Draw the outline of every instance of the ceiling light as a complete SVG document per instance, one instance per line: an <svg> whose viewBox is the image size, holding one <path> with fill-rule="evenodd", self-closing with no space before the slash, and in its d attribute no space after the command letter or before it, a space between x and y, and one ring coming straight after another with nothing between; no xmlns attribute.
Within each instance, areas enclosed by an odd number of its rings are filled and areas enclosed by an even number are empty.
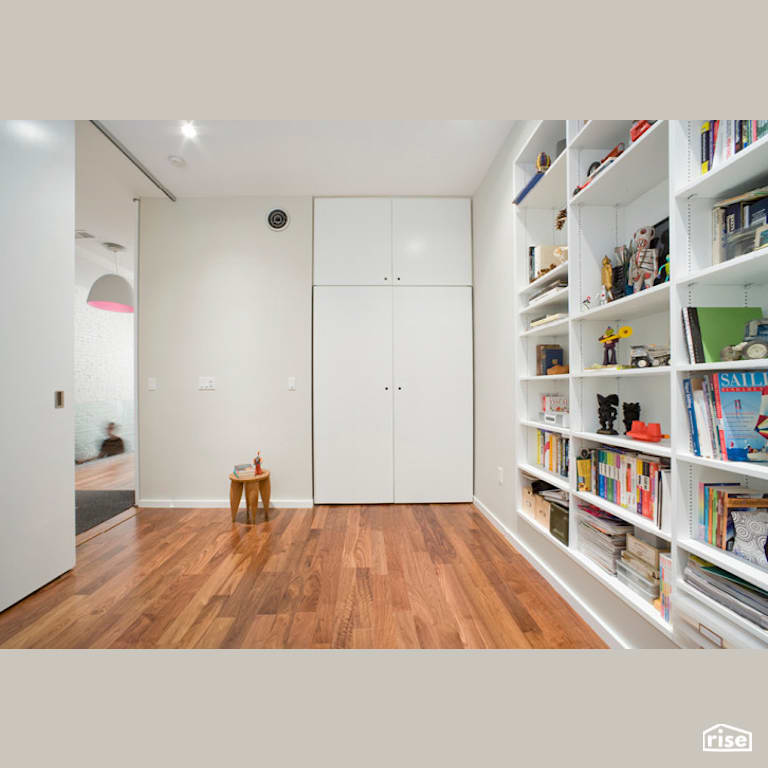
<svg viewBox="0 0 768 768"><path fill-rule="evenodd" d="M175 167L180 168L185 166L186 162L183 157L176 155L169 155L167 159L170 164Z"/></svg>
<svg viewBox="0 0 768 768"><path fill-rule="evenodd" d="M191 139L195 138L197 135L197 130L192 121L188 121L183 123L182 122L181 131L186 138Z"/></svg>
<svg viewBox="0 0 768 768"><path fill-rule="evenodd" d="M133 313L133 291L127 280L117 274L117 254L126 249L121 244L110 242L103 242L103 246L110 251L115 254L115 273L102 275L93 283L86 302L92 307L108 311L124 313Z"/></svg>

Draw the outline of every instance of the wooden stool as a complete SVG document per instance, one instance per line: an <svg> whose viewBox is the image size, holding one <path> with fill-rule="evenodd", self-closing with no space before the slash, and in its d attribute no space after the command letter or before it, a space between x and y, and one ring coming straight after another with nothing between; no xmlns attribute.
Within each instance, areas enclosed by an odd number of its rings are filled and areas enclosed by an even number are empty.
<svg viewBox="0 0 768 768"><path fill-rule="evenodd" d="M268 517L271 489L270 474L269 470L264 470L261 474L244 478L239 478L233 474L229 475L230 483L230 504L233 523L235 521L243 491L244 484L247 512L254 521L258 503L259 493L265 510L265 516Z"/></svg>

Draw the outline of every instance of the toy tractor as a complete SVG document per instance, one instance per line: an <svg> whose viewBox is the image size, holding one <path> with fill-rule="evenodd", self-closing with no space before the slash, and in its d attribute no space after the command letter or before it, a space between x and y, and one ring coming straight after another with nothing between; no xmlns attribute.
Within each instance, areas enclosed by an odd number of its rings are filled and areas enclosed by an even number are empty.
<svg viewBox="0 0 768 768"><path fill-rule="evenodd" d="M635 368L656 367L668 365L670 360L670 347L650 344L648 345L636 345L631 347L630 360L630 367Z"/></svg>
<svg viewBox="0 0 768 768"><path fill-rule="evenodd" d="M741 343L724 347L721 352L721 360L726 361L743 360L755 360L768 358L768 317L757 320L752 320L745 325L744 337Z"/></svg>

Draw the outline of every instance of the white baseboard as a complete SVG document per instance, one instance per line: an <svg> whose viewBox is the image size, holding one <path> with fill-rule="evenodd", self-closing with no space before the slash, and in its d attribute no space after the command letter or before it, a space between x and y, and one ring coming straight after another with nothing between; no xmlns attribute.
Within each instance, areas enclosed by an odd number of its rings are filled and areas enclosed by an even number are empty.
<svg viewBox="0 0 768 768"><path fill-rule="evenodd" d="M606 622L596 613L540 558L525 544L482 502L475 496L472 501L478 509L491 523L531 564L566 601L611 648L627 649L632 647Z"/></svg>
<svg viewBox="0 0 768 768"><path fill-rule="evenodd" d="M229 498L220 498L218 499L139 499L136 503L136 507L151 508L217 509L230 509ZM270 500L270 509L308 509L313 507L313 499L274 499ZM245 510L245 501L241 499L240 509Z"/></svg>

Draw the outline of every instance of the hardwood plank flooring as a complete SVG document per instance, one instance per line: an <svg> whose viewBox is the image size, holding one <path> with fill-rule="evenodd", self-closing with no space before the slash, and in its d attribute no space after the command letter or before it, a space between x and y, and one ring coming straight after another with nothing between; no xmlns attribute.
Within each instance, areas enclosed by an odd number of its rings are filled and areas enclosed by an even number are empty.
<svg viewBox="0 0 768 768"><path fill-rule="evenodd" d="M260 509L255 525L245 523L243 512L232 525L228 510L139 509L134 516L77 546L77 567L0 615L0 648L604 648L605 644L471 504L314 507L306 510L271 510L267 521Z"/></svg>
<svg viewBox="0 0 768 768"><path fill-rule="evenodd" d="M75 490L133 490L135 486L135 453L125 453L118 455L90 461L75 466Z"/></svg>

